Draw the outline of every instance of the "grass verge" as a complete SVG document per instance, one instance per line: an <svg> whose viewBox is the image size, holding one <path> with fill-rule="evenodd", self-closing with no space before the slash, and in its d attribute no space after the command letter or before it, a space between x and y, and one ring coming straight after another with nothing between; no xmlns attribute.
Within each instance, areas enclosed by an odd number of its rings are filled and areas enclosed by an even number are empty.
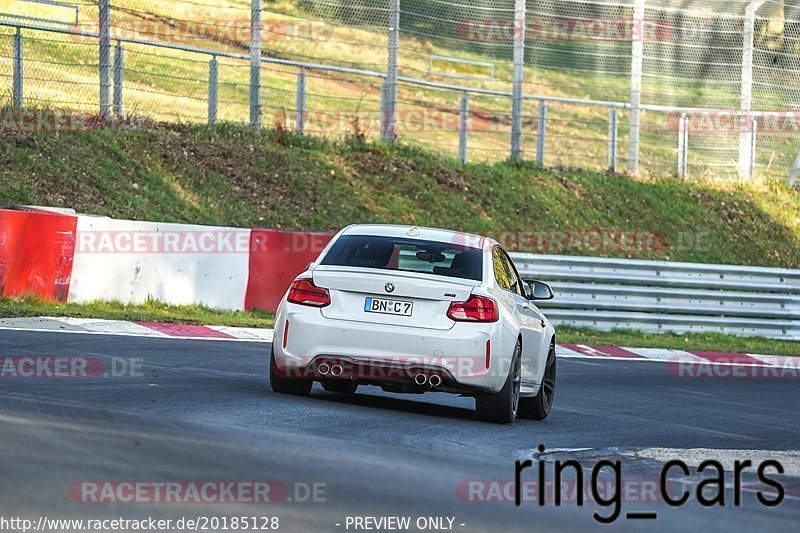
<svg viewBox="0 0 800 533"><path fill-rule="evenodd" d="M564 327L558 327L557 332L557 342L603 346L639 347L741 353L772 355L800 356L800 342L774 340L758 337L741 337L716 333L690 334L662 333L644 333L633 330L617 330L605 332Z"/></svg>
<svg viewBox="0 0 800 533"><path fill-rule="evenodd" d="M353 223L396 223L441 227L492 235L516 251L797 268L800 263L800 193L775 182L738 183L662 178L635 178L568 168L544 169L534 164L460 164L417 148L385 145L354 139L336 143L272 130L259 135L242 126L222 125L215 127L153 125L136 129L114 128L65 134L8 134L0 146L0 204L25 204L70 207L82 212L124 219L313 231L334 231Z"/></svg>
<svg viewBox="0 0 800 533"><path fill-rule="evenodd" d="M54 317L73 317L131 321L138 322L151 322L246 327L271 328L274 324L274 314L259 311L245 312L219 311L196 305L182 306L174 306L152 301L137 305L127 305L117 302L96 302L81 304L51 302L32 297L18 298L0 298L0 318L49 316Z"/></svg>

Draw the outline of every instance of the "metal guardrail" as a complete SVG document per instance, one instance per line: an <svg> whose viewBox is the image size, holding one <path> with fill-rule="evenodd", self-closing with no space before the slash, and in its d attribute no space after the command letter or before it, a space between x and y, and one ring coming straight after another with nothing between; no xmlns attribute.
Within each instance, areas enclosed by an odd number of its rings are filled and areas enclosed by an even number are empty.
<svg viewBox="0 0 800 533"><path fill-rule="evenodd" d="M515 253L511 254L522 276L550 282L556 293L556 299L539 304L554 323L602 330L633 329L648 332L714 332L800 341L800 270L775 268L599 258Z"/></svg>

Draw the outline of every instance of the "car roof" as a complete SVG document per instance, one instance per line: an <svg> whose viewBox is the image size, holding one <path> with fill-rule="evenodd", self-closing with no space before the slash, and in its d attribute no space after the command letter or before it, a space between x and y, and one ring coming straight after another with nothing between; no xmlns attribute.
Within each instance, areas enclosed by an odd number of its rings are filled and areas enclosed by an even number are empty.
<svg viewBox="0 0 800 533"><path fill-rule="evenodd" d="M447 243L483 249L497 243L492 239L479 235L463 232L444 229L405 225L371 224L350 225L342 231L342 235L354 235L400 237Z"/></svg>

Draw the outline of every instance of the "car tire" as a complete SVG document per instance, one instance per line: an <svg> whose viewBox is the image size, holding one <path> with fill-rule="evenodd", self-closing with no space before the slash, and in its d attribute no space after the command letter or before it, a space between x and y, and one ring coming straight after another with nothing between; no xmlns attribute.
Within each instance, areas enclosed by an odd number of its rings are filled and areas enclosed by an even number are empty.
<svg viewBox="0 0 800 533"><path fill-rule="evenodd" d="M551 344L549 351L542 382L539 391L536 396L528 398L521 398L517 416L521 418L536 420L543 420L547 418L553 404L556 386L556 378L557 362L555 345Z"/></svg>
<svg viewBox="0 0 800 533"><path fill-rule="evenodd" d="M309 395L314 381L309 379L293 378L287 377L276 365L274 353L274 344L270 359L270 385L273 391L278 393L305 396Z"/></svg>
<svg viewBox="0 0 800 533"><path fill-rule="evenodd" d="M497 393L485 393L477 395L475 399L477 415L483 421L506 424L513 423L516 417L519 403L521 380L521 342L517 341L508 376L502 389Z"/></svg>
<svg viewBox="0 0 800 533"><path fill-rule="evenodd" d="M348 394L354 394L358 388L358 383L349 379L347 380L325 380L321 382L323 389L329 392Z"/></svg>

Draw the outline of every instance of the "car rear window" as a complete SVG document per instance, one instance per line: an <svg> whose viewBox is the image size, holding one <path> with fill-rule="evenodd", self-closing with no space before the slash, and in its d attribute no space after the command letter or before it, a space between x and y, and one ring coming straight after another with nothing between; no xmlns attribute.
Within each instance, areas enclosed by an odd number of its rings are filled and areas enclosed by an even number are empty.
<svg viewBox="0 0 800 533"><path fill-rule="evenodd" d="M454 244L397 237L346 235L339 238L322 260L321 265L356 267L415 272L480 281L482 280L482 249Z"/></svg>

